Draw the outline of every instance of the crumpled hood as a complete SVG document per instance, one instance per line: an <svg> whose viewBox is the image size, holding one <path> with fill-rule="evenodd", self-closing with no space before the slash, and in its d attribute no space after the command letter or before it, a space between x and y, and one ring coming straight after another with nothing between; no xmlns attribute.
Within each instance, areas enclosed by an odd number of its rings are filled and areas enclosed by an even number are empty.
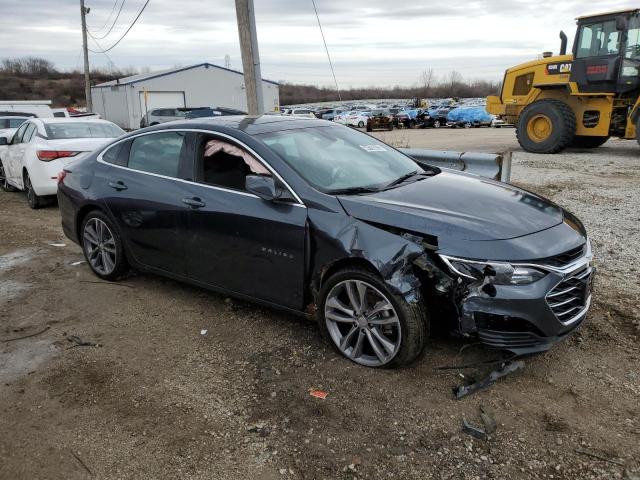
<svg viewBox="0 0 640 480"><path fill-rule="evenodd" d="M562 209L543 198L512 186L475 176L443 169L440 174L390 190L369 194L338 197L346 212L357 219L438 237L472 241L485 241L511 239L548 229L564 222Z"/></svg>

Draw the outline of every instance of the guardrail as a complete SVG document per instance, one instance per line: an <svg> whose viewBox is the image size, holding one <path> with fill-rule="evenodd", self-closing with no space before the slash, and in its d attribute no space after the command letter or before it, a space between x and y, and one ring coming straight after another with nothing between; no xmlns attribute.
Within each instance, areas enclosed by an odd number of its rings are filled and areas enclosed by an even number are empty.
<svg viewBox="0 0 640 480"><path fill-rule="evenodd" d="M512 159L511 152L506 152L502 154L494 154L471 152L464 152L442 151L408 148L400 148L399 150L417 161L443 168L448 168L478 175L495 180L509 183L511 174L511 167Z"/></svg>

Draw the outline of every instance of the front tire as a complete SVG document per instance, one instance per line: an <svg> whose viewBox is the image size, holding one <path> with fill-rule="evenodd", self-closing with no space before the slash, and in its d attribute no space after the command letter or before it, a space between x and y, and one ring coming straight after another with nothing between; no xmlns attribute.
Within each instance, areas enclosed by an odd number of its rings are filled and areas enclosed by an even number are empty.
<svg viewBox="0 0 640 480"><path fill-rule="evenodd" d="M13 186L8 183L6 172L3 165L2 161L0 161L0 190L4 191L5 192L12 192L16 190Z"/></svg>
<svg viewBox="0 0 640 480"><path fill-rule="evenodd" d="M117 230L109 218L101 211L93 210L83 220L80 233L83 251L86 260L93 272L102 279L109 281L115 281L121 278L128 272L129 268L124 251L122 240Z"/></svg>
<svg viewBox="0 0 640 480"><path fill-rule="evenodd" d="M334 274L323 284L319 296L319 306L317 312L317 321L322 332L342 355L358 364L371 367L397 367L409 364L417 358L423 351L429 331L426 310L421 302L409 303L402 297L391 292L378 275L361 268L347 268Z"/></svg>
<svg viewBox="0 0 640 480"><path fill-rule="evenodd" d="M529 104L522 112L516 126L516 135L519 143L524 150L533 153L550 154L557 153L570 145L574 140L576 128L576 121L575 114L567 104L559 100L553 99L543 99Z"/></svg>
<svg viewBox="0 0 640 480"><path fill-rule="evenodd" d="M363 121L360 121L357 126L359 127L357 128L363 128L365 126Z"/></svg>
<svg viewBox="0 0 640 480"><path fill-rule="evenodd" d="M579 148L596 148L601 146L609 140L609 136L602 137L586 136L580 136L576 135L570 147Z"/></svg>
<svg viewBox="0 0 640 480"><path fill-rule="evenodd" d="M43 207L46 203L46 199L44 197L37 195L34 189L29 176L28 172L25 171L23 179L24 189L27 197L27 201L30 208L34 209L38 209Z"/></svg>

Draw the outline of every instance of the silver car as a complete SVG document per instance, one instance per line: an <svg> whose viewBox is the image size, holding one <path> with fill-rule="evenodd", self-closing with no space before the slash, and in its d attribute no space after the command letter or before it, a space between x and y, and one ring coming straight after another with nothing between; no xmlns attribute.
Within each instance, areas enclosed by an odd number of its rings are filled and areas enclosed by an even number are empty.
<svg viewBox="0 0 640 480"><path fill-rule="evenodd" d="M176 108L157 108L149 111L140 121L140 128L156 125L167 122L184 119L187 112L185 110Z"/></svg>

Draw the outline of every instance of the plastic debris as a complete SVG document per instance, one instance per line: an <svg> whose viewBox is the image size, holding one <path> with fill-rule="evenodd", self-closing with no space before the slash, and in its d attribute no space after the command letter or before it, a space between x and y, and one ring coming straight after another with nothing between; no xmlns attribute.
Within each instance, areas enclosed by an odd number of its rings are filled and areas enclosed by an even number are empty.
<svg viewBox="0 0 640 480"><path fill-rule="evenodd" d="M209 332L208 331L207 329L201 329L200 334L204 336L205 335Z"/></svg>
<svg viewBox="0 0 640 480"><path fill-rule="evenodd" d="M64 243L49 243L50 246L59 247L66 247L66 244Z"/></svg>
<svg viewBox="0 0 640 480"><path fill-rule="evenodd" d="M497 424L493 416L484 406L480 406L480 416L485 428L486 433L490 435L494 433L497 429Z"/></svg>
<svg viewBox="0 0 640 480"><path fill-rule="evenodd" d="M497 424L493 416L486 407L480 405L480 415L484 428L478 427L469 423L463 415L463 426L462 431L476 438L484 440L488 440L490 435L496 432L497 428Z"/></svg>
<svg viewBox="0 0 640 480"><path fill-rule="evenodd" d="M93 342L87 341L82 340L79 336L75 335L71 335L67 337L67 341L68 341L74 344L66 349L69 349L77 347L94 347L101 346L98 344Z"/></svg>
<svg viewBox="0 0 640 480"><path fill-rule="evenodd" d="M322 399L324 400L328 395L328 393L320 390L313 389L309 392L311 396L317 398Z"/></svg>
<svg viewBox="0 0 640 480"><path fill-rule="evenodd" d="M476 438L483 440L488 440L488 434L482 429L471 424L467 422L467 421L463 416L463 432L464 432Z"/></svg>
<svg viewBox="0 0 640 480"><path fill-rule="evenodd" d="M525 367L525 363L521 360L516 361L506 362L500 368L489 373L485 378L470 385L462 385L454 389L454 394L457 399L463 398L476 392L484 389L492 385L499 379Z"/></svg>
<svg viewBox="0 0 640 480"><path fill-rule="evenodd" d="M80 265L84 263L86 263L86 261L85 260L81 260L79 261L73 262L69 265L73 266L77 266Z"/></svg>

